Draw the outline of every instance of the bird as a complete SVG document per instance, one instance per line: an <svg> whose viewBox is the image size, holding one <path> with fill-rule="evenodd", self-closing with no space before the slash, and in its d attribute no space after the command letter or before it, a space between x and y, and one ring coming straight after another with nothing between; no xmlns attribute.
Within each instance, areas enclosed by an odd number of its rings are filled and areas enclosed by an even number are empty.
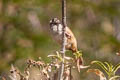
<svg viewBox="0 0 120 80"><path fill-rule="evenodd" d="M50 33L51 33L54 40L61 45L62 45L62 38L63 30L63 26L61 22L58 18L52 18L49 23L50 25ZM78 51L77 45L77 41L75 36L69 27L66 26L65 29L66 30L65 33L66 42L65 46L66 50L68 50L72 51L73 54L76 54ZM79 58L80 59L76 59L79 63L79 65L83 65L83 59L81 55Z"/></svg>

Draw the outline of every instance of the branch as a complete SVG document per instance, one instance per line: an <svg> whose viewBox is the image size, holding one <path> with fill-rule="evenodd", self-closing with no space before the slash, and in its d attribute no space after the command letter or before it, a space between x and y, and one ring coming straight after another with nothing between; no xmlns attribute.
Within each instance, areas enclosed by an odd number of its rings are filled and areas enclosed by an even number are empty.
<svg viewBox="0 0 120 80"><path fill-rule="evenodd" d="M63 41L62 44L62 52L61 52L63 60L61 63L60 73L59 76L59 80L63 80L64 66L64 59L66 50L65 47L66 42L65 33L67 24L66 21L66 0L62 0L62 23L63 27L62 40Z"/></svg>

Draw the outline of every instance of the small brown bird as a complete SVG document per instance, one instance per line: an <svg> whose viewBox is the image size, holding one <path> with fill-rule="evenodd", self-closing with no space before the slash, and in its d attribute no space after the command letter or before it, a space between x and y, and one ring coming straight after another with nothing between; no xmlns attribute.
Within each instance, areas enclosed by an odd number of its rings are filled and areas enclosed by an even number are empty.
<svg viewBox="0 0 120 80"><path fill-rule="evenodd" d="M63 27L59 19L55 18L54 18L50 20L50 30L55 41L61 45L62 45L62 35L63 29L62 31ZM71 50L74 54L75 53L78 51L76 38L75 37L73 33L68 26L67 28L66 26L65 36L67 39L65 47L67 50ZM83 60L82 57L80 57L79 62L80 66L81 65L83 64Z"/></svg>

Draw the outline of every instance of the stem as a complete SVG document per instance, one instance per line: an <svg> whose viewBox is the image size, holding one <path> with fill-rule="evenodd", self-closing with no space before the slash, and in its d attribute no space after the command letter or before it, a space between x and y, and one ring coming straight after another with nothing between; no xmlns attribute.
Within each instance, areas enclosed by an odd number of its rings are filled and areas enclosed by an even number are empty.
<svg viewBox="0 0 120 80"><path fill-rule="evenodd" d="M62 44L62 52L61 53L63 61L61 63L60 73L59 76L59 80L63 80L64 66L64 60L66 49L65 48L66 40L65 33L67 24L66 23L66 0L62 0L62 23L63 27L62 40L63 41Z"/></svg>
<svg viewBox="0 0 120 80"><path fill-rule="evenodd" d="M70 67L70 80L72 80L72 75L71 77L72 74L71 69L71 65Z"/></svg>

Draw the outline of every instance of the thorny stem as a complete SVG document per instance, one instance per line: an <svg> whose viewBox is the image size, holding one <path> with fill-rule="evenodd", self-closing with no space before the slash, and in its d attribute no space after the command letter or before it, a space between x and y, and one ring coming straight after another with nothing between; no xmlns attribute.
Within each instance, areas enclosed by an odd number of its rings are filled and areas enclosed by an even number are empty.
<svg viewBox="0 0 120 80"><path fill-rule="evenodd" d="M67 24L66 23L66 0L62 0L62 22L63 28L62 41L63 41L62 44L62 52L61 53L63 60L61 63L60 73L59 76L59 80L63 80L64 66L64 60L66 49L65 48L66 40L65 33Z"/></svg>

